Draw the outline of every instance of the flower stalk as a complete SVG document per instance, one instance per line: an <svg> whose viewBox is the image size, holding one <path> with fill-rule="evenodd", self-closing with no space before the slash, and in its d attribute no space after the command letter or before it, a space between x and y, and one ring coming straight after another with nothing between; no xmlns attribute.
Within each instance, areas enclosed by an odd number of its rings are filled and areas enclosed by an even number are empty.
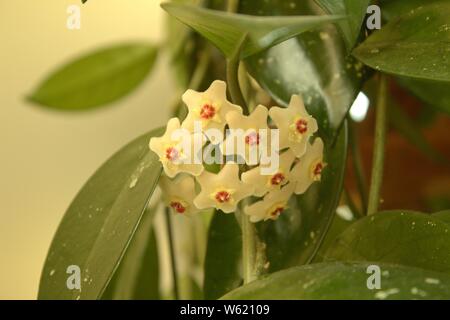
<svg viewBox="0 0 450 320"><path fill-rule="evenodd" d="M249 114L249 111L240 87L239 82L239 76L240 54L242 46L246 39L247 35L245 34L242 38L238 47L235 53L231 58L227 59L226 76L227 77L228 89L233 103L239 105L243 108L245 114Z"/></svg>
<svg viewBox="0 0 450 320"><path fill-rule="evenodd" d="M166 206L165 210L166 226L169 245L171 264L172 269L171 267L173 282L174 300L179 300L179 291L177 275L177 268L176 264L175 253L174 240L172 230L172 225L170 213L170 209Z"/></svg>
<svg viewBox="0 0 450 320"><path fill-rule="evenodd" d="M368 206L367 214L369 215L377 213L380 201L380 192L382 183L384 167L385 146L387 123L387 80L385 76L380 73L378 95L378 99L376 109L375 139L374 144L373 162L372 167L371 181L369 193Z"/></svg>
<svg viewBox="0 0 450 320"><path fill-rule="evenodd" d="M353 166L360 197L362 210L361 211L364 216L367 212L367 206L368 206L367 202L366 175L365 177L361 156L361 151L359 146L359 142L357 138L356 129L355 123L351 122L349 128L349 139L351 150L353 162Z"/></svg>

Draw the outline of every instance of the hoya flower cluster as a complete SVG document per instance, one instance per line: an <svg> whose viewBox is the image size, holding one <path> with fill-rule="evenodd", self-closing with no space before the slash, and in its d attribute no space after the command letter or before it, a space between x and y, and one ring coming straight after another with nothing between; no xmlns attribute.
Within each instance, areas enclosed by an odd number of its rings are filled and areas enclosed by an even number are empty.
<svg viewBox="0 0 450 320"><path fill-rule="evenodd" d="M287 207L288 201L293 194L303 194L315 181L320 181L322 171L325 166L323 159L323 143L321 138L311 138L318 129L316 120L308 114L300 97L294 94L287 108L273 107L269 109L261 105L257 106L249 116L243 115L242 108L229 102L226 96L226 84L221 81L214 81L206 92L186 91L182 98L189 110L186 118L181 124L178 118L170 118L164 135L150 139L150 149L158 155L165 173L160 182L164 202L178 213L188 215L207 209L215 208L227 213L236 211L238 204L244 199L251 197L253 203L248 202L243 209L253 222L278 218ZM205 170L205 164L218 163L219 172L215 173Z"/></svg>

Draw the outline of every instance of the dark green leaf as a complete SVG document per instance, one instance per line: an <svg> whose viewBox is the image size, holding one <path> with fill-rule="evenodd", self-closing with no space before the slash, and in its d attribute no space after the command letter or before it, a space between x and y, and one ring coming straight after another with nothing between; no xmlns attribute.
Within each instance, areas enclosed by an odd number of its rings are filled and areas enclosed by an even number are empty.
<svg viewBox="0 0 450 320"><path fill-rule="evenodd" d="M403 86L424 102L445 112L450 114L450 83L426 80L420 80L404 77L400 77L396 80ZM429 4L442 2L447 0L388 0L381 3L382 9L383 17L388 21L405 14L421 6Z"/></svg>
<svg viewBox="0 0 450 320"><path fill-rule="evenodd" d="M207 249L205 261L205 269L204 294L206 299L216 299L235 288L239 286L242 282L241 268L242 238L241 230L236 218L232 215L227 215L221 212L215 212L210 225L207 245Z"/></svg>
<svg viewBox="0 0 450 320"><path fill-rule="evenodd" d="M376 214L362 219L351 225L337 240L334 246L330 247L326 255L328 260L355 261L373 261L391 263L404 265L442 272L450 272L450 233L449 226L444 222L425 214L408 211L390 211Z"/></svg>
<svg viewBox="0 0 450 320"><path fill-rule="evenodd" d="M327 264L317 264L293 268L275 273L261 280L256 281L237 289L226 295L221 299L232 299L236 300L247 299L288 299L315 300L320 299L325 300L329 299L346 300L407 299L450 299L450 277L445 274L408 267L382 264L377 264L381 269L381 290L369 290L366 284L371 273L367 273L367 267L371 264L356 264L331 263Z"/></svg>
<svg viewBox="0 0 450 320"><path fill-rule="evenodd" d="M134 43L105 48L81 57L70 62L53 73L27 98L31 101L50 108L61 110L83 110L90 109L110 103L128 94L140 84L149 73L153 65L158 51L154 46L144 43Z"/></svg>
<svg viewBox="0 0 450 320"><path fill-rule="evenodd" d="M338 23L340 29L343 35L348 50L352 49L356 42L360 33L361 28L370 0L316 0L317 3L322 7L329 13L335 15L340 15L347 16L347 19L343 20Z"/></svg>
<svg viewBox="0 0 450 320"><path fill-rule="evenodd" d="M450 27L448 18L450 14L450 3L448 1L419 7L398 18L392 20L380 30L375 32L352 52L362 62L377 70L402 76L423 79L442 81L450 81Z"/></svg>
<svg viewBox="0 0 450 320"><path fill-rule="evenodd" d="M197 31L219 48L227 57L231 57L240 43L243 36L247 35L247 39L242 51L242 58L247 57L284 41L306 31L326 24L330 22L336 21L343 18L338 16L304 16L286 17L282 18L278 17L260 17L230 13L193 6L174 3L165 3L161 5L166 11Z"/></svg>
<svg viewBox="0 0 450 320"><path fill-rule="evenodd" d="M261 238L267 243L267 253L271 272L297 265L308 263L313 259L331 224L340 196L342 188L347 151L347 130L346 125L341 131L335 145L326 147L325 154L325 161L327 165L323 172L322 181L311 186L305 194L293 198L289 205L289 209L284 212L278 220L265 222L260 225Z"/></svg>
<svg viewBox="0 0 450 320"><path fill-rule="evenodd" d="M355 220L345 220L337 214L334 215L333 221L322 243L318 252L313 261L314 263L318 263L323 261L325 257L326 252L329 247L333 245L339 235L343 233Z"/></svg>
<svg viewBox="0 0 450 320"><path fill-rule="evenodd" d="M96 299L100 298L125 252L129 242L134 233L161 174L161 167L158 157L147 148L150 137L162 135L163 130L159 129L138 138L123 148L110 158L89 180L75 198L65 215L57 231L52 243L42 272L38 299ZM67 268L72 265L80 266L81 272L81 290L69 290L66 285L66 281L69 276L66 272Z"/></svg>
<svg viewBox="0 0 450 320"><path fill-rule="evenodd" d="M284 106L288 104L292 94L302 94L307 110L318 120L321 132L331 137L335 135L349 109L360 90L364 74L363 66L351 57L347 57L342 40L334 26L330 25L315 32L306 32L297 37L269 49L246 60L247 67L251 74L279 105ZM278 14L308 14L316 12L321 9L316 6L311 7L303 1L295 1L295 8L286 9L258 1L247 1L240 6L243 13Z"/></svg>
<svg viewBox="0 0 450 320"><path fill-rule="evenodd" d="M159 299L159 270L157 245L153 225L154 209L148 209L144 214L141 221L113 278L109 284L107 291L111 291L110 299L119 300L155 300Z"/></svg>

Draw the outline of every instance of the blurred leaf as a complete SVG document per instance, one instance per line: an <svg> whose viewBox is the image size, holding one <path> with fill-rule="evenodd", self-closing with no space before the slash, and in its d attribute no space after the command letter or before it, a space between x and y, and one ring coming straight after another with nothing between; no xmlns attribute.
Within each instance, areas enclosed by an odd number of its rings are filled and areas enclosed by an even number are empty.
<svg viewBox="0 0 450 320"><path fill-rule="evenodd" d="M359 36L364 19L370 0L316 0L316 2L330 14L347 16L348 18L339 22L338 25L342 33L348 50L350 51L354 46Z"/></svg>
<svg viewBox="0 0 450 320"><path fill-rule="evenodd" d="M306 16L286 17L282 18L278 17L260 17L230 13L221 11L201 8L195 6L185 5L174 3L164 3L160 6L170 14L174 16L197 31L219 48L227 57L231 57L244 36L247 35L246 43L242 51L242 58L247 57L284 41L306 31L328 23L342 19L342 17L334 16Z"/></svg>
<svg viewBox="0 0 450 320"><path fill-rule="evenodd" d="M81 57L70 62L53 73L44 81L38 87L28 98L31 101L53 109L74 111L90 109L110 103L125 96L138 86L148 75L154 64L157 53L157 49L153 46L146 43L132 43L102 49Z"/></svg>
<svg viewBox="0 0 450 320"><path fill-rule="evenodd" d="M110 299L119 300L155 300L159 299L159 270L157 244L153 227L153 219L155 212L155 208L146 210L121 262L106 290L111 292ZM105 295L101 298L106 299Z"/></svg>
<svg viewBox="0 0 450 320"><path fill-rule="evenodd" d="M258 224L262 240L266 242L267 248L267 256L270 263L270 272L293 266L310 263L316 254L332 222L342 189L347 151L347 129L345 125L339 135L335 145L326 147L324 158L327 165L323 171L321 183L314 183L305 194L292 198L288 209L275 221L269 221Z"/></svg>
<svg viewBox="0 0 450 320"><path fill-rule="evenodd" d="M398 79L398 83L410 91L417 97L424 102L450 115L450 82L441 82L425 80L420 80L402 77Z"/></svg>
<svg viewBox="0 0 450 320"><path fill-rule="evenodd" d="M214 214L209 230L205 263L205 270L204 291L205 299L216 299L233 289L239 286L242 282L241 268L242 240L242 235L240 227L236 219L233 215L227 215L217 210Z"/></svg>
<svg viewBox="0 0 450 320"><path fill-rule="evenodd" d="M342 40L333 24L313 32L306 32L295 38L273 47L261 53L246 59L246 64L250 73L280 106L286 106L293 94L301 94L308 110L318 121L321 132L329 137L334 137L349 109L360 90L364 74L364 70L361 63L355 61L353 57L347 57ZM305 1L297 0L294 7L279 6L272 2L266 3L262 1L249 1L241 3L241 12L251 14L316 14L321 12L319 6L309 6Z"/></svg>
<svg viewBox="0 0 450 320"><path fill-rule="evenodd" d="M361 300L394 299L402 300L411 299L450 299L450 277L445 274L408 267L383 264L379 264L382 271L381 278L382 290L370 290L366 285L369 275L366 268L371 264L363 263L354 264L338 263L322 263L288 269L272 274L265 278L251 283L235 290L221 298L225 300L244 300L248 299L267 300L280 299L292 300L296 299L305 300L325 300L329 299L342 300Z"/></svg>
<svg viewBox="0 0 450 320"><path fill-rule="evenodd" d="M428 215L410 211L387 211L363 218L351 225L337 240L334 246L330 247L326 255L327 260L354 261L371 261L391 263L404 265L442 272L450 272L450 234L447 223Z"/></svg>
<svg viewBox="0 0 450 320"><path fill-rule="evenodd" d="M148 149L149 137L162 135L163 129L157 129L136 139L112 156L88 181L78 194L67 211L57 231L50 248L41 277L38 299L99 299L116 270L134 233L161 174L161 166L157 156ZM81 290L69 290L65 284L69 276L66 272L69 265L77 265L81 270Z"/></svg>
<svg viewBox="0 0 450 320"><path fill-rule="evenodd" d="M440 220L446 223L450 223L450 210L445 210L433 214L432 217Z"/></svg>
<svg viewBox="0 0 450 320"><path fill-rule="evenodd" d="M389 120L392 124L395 129L403 136L413 145L417 147L421 152L431 159L438 162L443 162L447 161L444 156L431 146L422 133L420 129L420 125L414 122L401 108L394 104L391 104L389 110Z"/></svg>
<svg viewBox="0 0 450 320"><path fill-rule="evenodd" d="M415 78L442 81L450 81L450 27L448 18L450 14L450 3L448 1L419 7L391 21L380 30L375 32L354 50L353 54L362 62L377 70L388 73Z"/></svg>

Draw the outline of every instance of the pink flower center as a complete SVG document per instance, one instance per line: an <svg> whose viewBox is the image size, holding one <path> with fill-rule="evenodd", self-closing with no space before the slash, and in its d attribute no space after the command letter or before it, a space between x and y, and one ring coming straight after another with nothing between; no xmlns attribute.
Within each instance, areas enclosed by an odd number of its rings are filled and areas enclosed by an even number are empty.
<svg viewBox="0 0 450 320"><path fill-rule="evenodd" d="M270 181L272 185L278 186L279 185L285 180L285 178L284 174L280 173L276 173L276 174L272 176Z"/></svg>
<svg viewBox="0 0 450 320"><path fill-rule="evenodd" d="M231 196L227 191L220 191L216 193L215 198L218 201L216 202L223 203L228 202L230 200Z"/></svg>
<svg viewBox="0 0 450 320"><path fill-rule="evenodd" d="M284 207L282 206L277 206L274 210L270 212L270 216L273 218L275 218L279 217L284 210Z"/></svg>
<svg viewBox="0 0 450 320"><path fill-rule="evenodd" d="M256 132L250 132L245 138L245 142L247 145L251 145L251 146L255 145L259 145L260 141L260 137L258 133Z"/></svg>
<svg viewBox="0 0 450 320"><path fill-rule="evenodd" d="M322 162L318 162L320 163L317 163L313 171L314 176L320 176L322 172L323 168L323 166Z"/></svg>
<svg viewBox="0 0 450 320"><path fill-rule="evenodd" d="M300 119L296 121L295 125L298 132L298 133L303 134L307 131L308 127L308 123L304 119Z"/></svg>
<svg viewBox="0 0 450 320"><path fill-rule="evenodd" d="M181 214L185 213L186 209L180 202L174 201L170 203L170 205L176 212Z"/></svg>
<svg viewBox="0 0 450 320"><path fill-rule="evenodd" d="M206 104L204 105L203 105L200 111L200 117L205 120L207 120L211 119L215 116L216 112L215 108L210 104Z"/></svg>
<svg viewBox="0 0 450 320"><path fill-rule="evenodd" d="M174 161L178 159L179 157L179 152L176 148L172 147L168 147L170 148L167 148L165 154L166 158L170 161Z"/></svg>

